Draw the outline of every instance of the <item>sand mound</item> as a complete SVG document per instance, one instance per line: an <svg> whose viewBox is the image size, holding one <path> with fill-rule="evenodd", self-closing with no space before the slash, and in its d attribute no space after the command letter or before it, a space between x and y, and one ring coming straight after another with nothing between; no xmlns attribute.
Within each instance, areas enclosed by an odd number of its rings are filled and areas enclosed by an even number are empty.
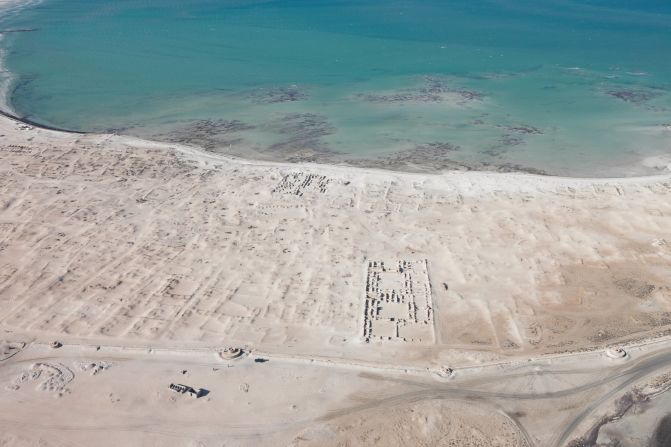
<svg viewBox="0 0 671 447"><path fill-rule="evenodd" d="M392 446L425 445L457 446L461 447L510 446L521 447L530 445L523 434L512 420L500 413L463 402L425 401L421 402L390 407L383 407L336 418L328 422L308 428L294 438L291 446L354 446L377 445Z"/></svg>

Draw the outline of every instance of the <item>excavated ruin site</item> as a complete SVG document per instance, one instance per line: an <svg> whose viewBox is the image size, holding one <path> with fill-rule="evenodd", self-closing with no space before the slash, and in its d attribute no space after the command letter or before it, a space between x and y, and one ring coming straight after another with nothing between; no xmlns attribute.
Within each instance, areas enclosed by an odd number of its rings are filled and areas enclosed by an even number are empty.
<svg viewBox="0 0 671 447"><path fill-rule="evenodd" d="M454 172L419 174L323 165L267 163L228 158L189 147L113 136L60 133L2 118L0 128L0 446L133 445L292 445L603 446L668 445L671 354L668 338L671 327L671 176L618 179L568 179L519 173Z"/></svg>

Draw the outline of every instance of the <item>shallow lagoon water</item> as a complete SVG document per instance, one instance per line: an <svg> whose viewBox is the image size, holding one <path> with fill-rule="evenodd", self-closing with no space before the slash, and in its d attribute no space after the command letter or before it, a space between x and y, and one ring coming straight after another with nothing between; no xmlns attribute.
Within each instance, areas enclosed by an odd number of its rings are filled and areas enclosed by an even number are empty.
<svg viewBox="0 0 671 447"><path fill-rule="evenodd" d="M671 5L663 1L589 0L489 0L485 1L279 0L48 0L3 17L0 29L32 29L36 31L3 34L4 65L13 81L6 106L18 115L54 127L87 131L109 131L198 145L213 151L250 157L296 161L319 161L428 170L449 166L527 170L574 176L632 175L647 173L640 163L644 157L671 154L671 22Z"/></svg>

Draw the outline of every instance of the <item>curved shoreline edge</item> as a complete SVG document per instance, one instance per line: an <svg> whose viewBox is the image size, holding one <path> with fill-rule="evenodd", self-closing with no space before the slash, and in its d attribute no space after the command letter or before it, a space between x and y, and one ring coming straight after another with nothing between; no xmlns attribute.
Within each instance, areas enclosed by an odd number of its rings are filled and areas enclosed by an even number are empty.
<svg viewBox="0 0 671 447"><path fill-rule="evenodd" d="M430 172L416 172L369 167L361 167L344 164L313 163L305 162L272 161L232 156L208 151L201 147L145 139L129 135L110 134L80 131L59 128L38 123L26 118L22 118L0 109L0 120L8 121L30 126L36 129L64 134L97 137L110 137L118 138L120 142L133 146L140 146L144 145L173 151L187 157L209 162L229 162L245 165L276 167L291 169L305 169L346 171L352 173L372 173L380 175L403 176L428 179L437 178L463 179L467 178L484 180L501 179L493 182L500 186L513 179L517 179L541 185L567 186L591 184L598 185L617 183L631 184L642 183L647 184L671 179L671 172L653 175L624 177L573 177L553 175L542 175L524 172L501 172L482 170L471 170L467 171L449 170Z"/></svg>
<svg viewBox="0 0 671 447"><path fill-rule="evenodd" d="M325 167L341 168L354 172L374 172L392 174L414 175L426 178L437 176L470 174L475 175L499 175L509 179L513 176L523 176L527 179L532 178L557 180L562 179L570 183L586 181L601 184L616 181L620 182L655 181L662 179L671 178L671 172L641 176L603 177L576 177L546 174L542 175L520 170L507 171L501 172L475 168L466 170L448 169L425 172L414 172L409 170L369 166L358 166L345 163L293 162L278 160L271 161L240 156L219 154L200 147L145 139L129 135L113 134L127 142L140 142L144 144L159 145L164 148L199 157L206 157L211 160L230 161L246 164L290 167L299 168L310 167L314 168ZM102 133L81 131L43 124L25 117L18 116L9 106L9 93L13 81L11 73L0 85L0 119L7 119L27 125L38 129L75 135L109 135ZM44 0L0 0L0 11L9 9L13 11L41 4ZM0 70L3 65L3 60L2 48L0 48ZM0 33L0 41L3 39Z"/></svg>
<svg viewBox="0 0 671 447"><path fill-rule="evenodd" d="M1 44L5 34L18 31L13 29L0 31L0 74L2 74L0 77L0 114L20 121L23 120L11 112L11 108L9 100L11 88L14 80L14 75L8 70L6 70L3 64L5 56L5 49ZM6 15L12 15L26 8L30 8L39 4L44 0L0 0L0 21ZM25 124L34 125L38 123L33 124L29 119ZM18 30L21 31L28 31L26 30Z"/></svg>
<svg viewBox="0 0 671 447"><path fill-rule="evenodd" d="M13 107L13 92L21 78L7 69L3 74L3 33L0 29L0 115L36 128L79 135L104 135L113 134L123 138L136 138L154 143L164 144L169 147L183 146L198 150L204 154L224 160L245 160L249 162L286 164L293 166L340 166L352 169L379 170L385 172L430 175L442 175L446 173L476 172L521 174L554 178L585 179L604 181L666 176L671 174L671 153L656 153L646 154L633 152L631 159L613 166L608 166L604 158L590 170L585 170L579 173L570 169L554 170L551 165L536 169L536 163L532 162L526 167L524 160L517 164L475 160L462 161L445 157L445 159L416 156L418 169L413 168L414 161L395 164L382 157L378 158L374 155L360 159L363 163L358 164L355 156L345 159L354 153L351 149L359 146L358 141L332 160L327 157L299 158L279 156L270 152L245 153L245 149L224 154L216 152L224 146L216 147L214 151L205 149L206 143L195 141L195 145L187 140L172 139L164 140L159 136L149 134L137 137L105 128L93 129L83 126L81 122L74 122L74 127L85 130L77 130L38 122L39 116L31 113L25 116ZM0 19L4 18L4 12L11 16L49 2L45 0L0 0ZM387 155L393 156L398 153L390 151Z"/></svg>
<svg viewBox="0 0 671 447"><path fill-rule="evenodd" d="M81 131L66 129L41 124L26 118L22 118L15 115L6 111L0 110L0 116L4 117L17 122L37 128L45 130L60 132L64 133L84 135L89 133Z"/></svg>

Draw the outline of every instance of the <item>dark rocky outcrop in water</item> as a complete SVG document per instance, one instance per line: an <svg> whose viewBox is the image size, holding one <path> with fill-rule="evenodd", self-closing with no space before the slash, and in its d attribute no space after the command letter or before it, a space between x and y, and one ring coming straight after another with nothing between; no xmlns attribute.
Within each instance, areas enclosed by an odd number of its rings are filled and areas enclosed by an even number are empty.
<svg viewBox="0 0 671 447"><path fill-rule="evenodd" d="M512 148L526 144L525 140L519 137L510 135L503 135L495 144L487 148L480 151L480 153L487 155L494 158L499 158L506 153Z"/></svg>
<svg viewBox="0 0 671 447"><path fill-rule="evenodd" d="M449 159L447 155L460 150L458 146L445 142L433 142L416 145L413 149L403 150L390 154L373 158L359 159L349 159L345 161L347 164L364 167L372 167L396 170L426 171L447 170L471 170L468 166L459 162Z"/></svg>
<svg viewBox="0 0 671 447"><path fill-rule="evenodd" d="M381 104L388 104L410 102L435 103L441 102L445 99L440 94L424 93L417 91L400 91L400 92L388 94L357 94L356 97L367 102Z"/></svg>
<svg viewBox="0 0 671 447"><path fill-rule="evenodd" d="M422 153L426 155L433 156L440 156L452 152L460 150L460 147L446 142L431 142L417 145L414 150L415 153Z"/></svg>
<svg viewBox="0 0 671 447"><path fill-rule="evenodd" d="M543 131L536 127L531 125L527 125L507 126L500 125L495 127L497 127L505 130L509 132L518 134L527 135L542 135Z"/></svg>
<svg viewBox="0 0 671 447"><path fill-rule="evenodd" d="M635 104L642 104L653 99L662 95L660 91L651 90L633 89L613 89L611 90L607 90L605 93L610 96L618 99L625 102Z"/></svg>
<svg viewBox="0 0 671 447"><path fill-rule="evenodd" d="M411 149L399 151L394 153L373 158L355 159L345 159L344 164L355 166L415 172L462 171L469 171L474 170L496 172L523 172L538 175L549 175L543 170L508 162L499 162L495 163L464 161L453 159L451 155L460 151L460 147L449 143L433 142L418 145Z"/></svg>
<svg viewBox="0 0 671 447"><path fill-rule="evenodd" d="M269 130L283 137L281 141L270 146L269 151L282 151L291 150L302 151L306 149L317 152L329 152L327 145L322 141L322 137L336 133L336 128L322 115L311 113L293 113L287 114L271 122L268 126Z"/></svg>
<svg viewBox="0 0 671 447"><path fill-rule="evenodd" d="M257 104L272 104L294 102L305 100L309 97L308 93L304 91L297 85L290 85L290 86L267 88L262 88L255 90L248 95L248 98L253 102Z"/></svg>
<svg viewBox="0 0 671 447"><path fill-rule="evenodd" d="M369 93L361 93L356 95L356 97L367 102L382 104L387 103L391 104L396 103L412 102L427 103L440 103L448 100L447 95L452 95L458 97L458 102L464 104L468 102L483 100L484 95L478 92L454 87L448 80L437 77L430 77L428 76L423 78L424 86L414 89L405 89L392 93L383 94Z"/></svg>
<svg viewBox="0 0 671 447"><path fill-rule="evenodd" d="M424 78L425 86L424 88L420 89L421 92L431 94L454 93L459 94L464 101L471 101L481 100L484 98L484 94L475 91L464 89L456 88L446 79L438 77L432 77L428 76Z"/></svg>
<svg viewBox="0 0 671 447"><path fill-rule="evenodd" d="M227 146L241 142L242 138L236 134L240 132L254 129L256 127L238 120L198 120L189 123L168 133L154 136L159 140L184 144L201 147L208 150L212 150L216 148Z"/></svg>
<svg viewBox="0 0 671 447"><path fill-rule="evenodd" d="M263 125L254 126L239 120L200 120L188 122L172 131L152 136L159 140L197 146L213 152L264 159L301 163L310 162L314 163L343 164L353 166L416 172L434 172L454 170L464 171L475 170L502 172L524 172L541 175L546 175L544 171L535 168L507 162L502 160L495 162L478 162L457 160L452 156L461 152L461 147L449 142L439 141L420 143L409 148L392 153L368 158L355 158L350 155L333 151L323 137L335 134L337 130L324 115L312 113L287 113L278 117ZM276 142L266 147L250 147L250 142L246 141L244 131L256 130L273 134ZM520 127L522 133L535 133L534 128ZM431 89L442 89L445 87L433 85ZM515 144L512 140L504 143Z"/></svg>

